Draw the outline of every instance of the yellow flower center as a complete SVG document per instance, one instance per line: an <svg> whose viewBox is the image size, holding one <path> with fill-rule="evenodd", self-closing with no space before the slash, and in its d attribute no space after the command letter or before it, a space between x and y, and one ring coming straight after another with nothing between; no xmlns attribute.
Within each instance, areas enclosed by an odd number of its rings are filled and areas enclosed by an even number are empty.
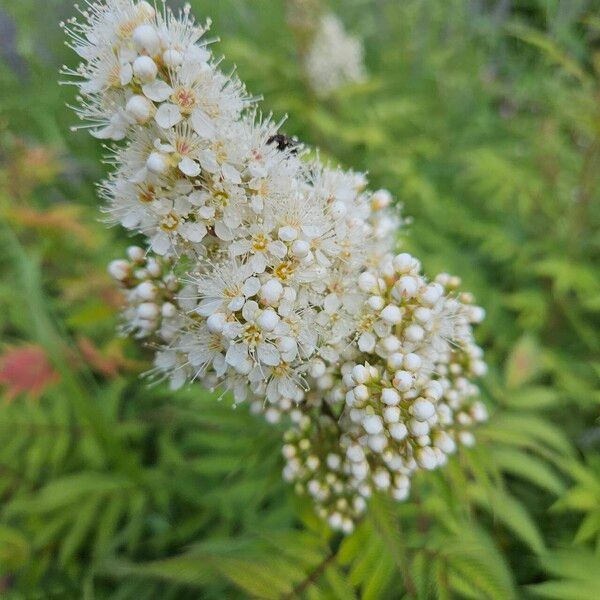
<svg viewBox="0 0 600 600"><path fill-rule="evenodd" d="M266 250L268 243L268 239L261 232L253 237L253 243L252 247L255 252L263 252Z"/></svg>
<svg viewBox="0 0 600 600"><path fill-rule="evenodd" d="M156 194L154 186L149 185L145 188L140 188L139 192L138 197L141 202L146 203L152 202L156 198Z"/></svg>
<svg viewBox="0 0 600 600"><path fill-rule="evenodd" d="M189 113L193 109L196 104L196 96L193 90L183 87L179 87L173 92L172 98L173 102L178 105L183 113Z"/></svg>
<svg viewBox="0 0 600 600"><path fill-rule="evenodd" d="M254 346L258 344L262 339L261 332L254 324L250 324L246 326L243 337L244 341L250 346Z"/></svg>
<svg viewBox="0 0 600 600"><path fill-rule="evenodd" d="M179 217L175 213L171 212L164 217L161 224L161 228L166 231L172 231L176 229L180 221Z"/></svg>
<svg viewBox="0 0 600 600"><path fill-rule="evenodd" d="M286 281L294 272L294 264L289 261L283 261L275 268L274 273L275 276L282 281Z"/></svg>

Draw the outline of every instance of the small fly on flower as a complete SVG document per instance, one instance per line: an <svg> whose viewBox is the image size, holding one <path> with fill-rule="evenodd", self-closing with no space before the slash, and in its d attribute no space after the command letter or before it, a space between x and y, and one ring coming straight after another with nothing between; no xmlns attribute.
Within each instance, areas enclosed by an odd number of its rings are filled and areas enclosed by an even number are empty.
<svg viewBox="0 0 600 600"><path fill-rule="evenodd" d="M299 140L295 137L292 137L281 133L276 134L268 138L267 143L268 145L275 144L279 151L284 151L288 149L293 153L297 153L299 144Z"/></svg>

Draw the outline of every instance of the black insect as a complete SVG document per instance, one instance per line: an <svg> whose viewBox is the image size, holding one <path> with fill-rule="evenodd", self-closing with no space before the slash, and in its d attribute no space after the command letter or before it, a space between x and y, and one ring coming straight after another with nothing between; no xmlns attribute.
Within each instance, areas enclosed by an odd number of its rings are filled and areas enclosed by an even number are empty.
<svg viewBox="0 0 600 600"><path fill-rule="evenodd" d="M267 144L271 144L275 143L278 150L283 151L288 149L293 153L297 153L298 149L299 143L298 139L284 134L276 134L267 139Z"/></svg>

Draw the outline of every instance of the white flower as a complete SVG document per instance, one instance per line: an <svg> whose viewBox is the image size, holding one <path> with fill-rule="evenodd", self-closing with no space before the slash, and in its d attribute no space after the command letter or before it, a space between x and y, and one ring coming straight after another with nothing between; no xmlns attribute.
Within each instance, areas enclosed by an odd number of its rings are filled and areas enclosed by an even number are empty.
<svg viewBox="0 0 600 600"><path fill-rule="evenodd" d="M198 314L207 317L218 311L236 312L241 310L247 299L255 295L261 287L258 279L251 276L251 271L247 265L240 265L234 261L230 263L216 266L210 274L199 277L196 282L200 300L197 310Z"/></svg>
<svg viewBox="0 0 600 600"><path fill-rule="evenodd" d="M341 21L334 14L327 14L322 17L305 61L305 67L312 87L318 96L327 96L347 82L359 82L365 78L365 69L363 61L364 50L361 41L356 37L349 35L345 30Z"/></svg>

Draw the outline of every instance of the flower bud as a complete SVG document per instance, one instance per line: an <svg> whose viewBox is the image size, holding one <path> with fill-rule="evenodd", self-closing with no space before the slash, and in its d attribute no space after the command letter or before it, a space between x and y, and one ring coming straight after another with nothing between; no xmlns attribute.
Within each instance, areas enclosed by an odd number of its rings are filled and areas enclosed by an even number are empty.
<svg viewBox="0 0 600 600"><path fill-rule="evenodd" d="M478 401L479 402L475 402L471 408L471 414L475 421L482 422L486 421L488 418L488 413L487 409L484 404Z"/></svg>
<svg viewBox="0 0 600 600"><path fill-rule="evenodd" d="M424 337L425 333L422 327L418 325L413 323L404 329L404 334L407 340L411 342L416 343L422 341Z"/></svg>
<svg viewBox="0 0 600 600"><path fill-rule="evenodd" d="M259 294L260 298L268 305L273 305L277 303L280 299L283 294L284 289L282 284L276 279L270 279L261 286Z"/></svg>
<svg viewBox="0 0 600 600"><path fill-rule="evenodd" d="M401 309L397 306L392 304L388 304L381 312L380 315L382 319L388 323L393 324L399 323L402 319L402 313Z"/></svg>
<svg viewBox="0 0 600 600"><path fill-rule="evenodd" d="M445 453L450 454L454 453L456 449L456 444L450 435L445 431L438 431L435 435L434 441L434 445Z"/></svg>
<svg viewBox="0 0 600 600"><path fill-rule="evenodd" d="M373 481L376 487L380 489L387 489L390 485L390 476L388 471L383 469L378 469L373 476Z"/></svg>
<svg viewBox="0 0 600 600"><path fill-rule="evenodd" d="M131 272L131 266L127 261L118 259L120 260L114 260L109 264L108 269L109 274L115 279L119 281L122 281L128 278Z"/></svg>
<svg viewBox="0 0 600 600"><path fill-rule="evenodd" d="M314 378L318 378L325 374L326 370L326 366L324 362L320 359L316 359L312 361L310 368L310 375Z"/></svg>
<svg viewBox="0 0 600 600"><path fill-rule="evenodd" d="M413 313L414 317L419 323L423 324L428 323L431 319L433 314L431 309L423 307L419 307Z"/></svg>
<svg viewBox="0 0 600 600"><path fill-rule="evenodd" d="M273 309L269 308L261 312L258 318L257 322L260 328L265 331L273 331L279 322L281 317L277 314Z"/></svg>
<svg viewBox="0 0 600 600"><path fill-rule="evenodd" d="M155 54L160 45L160 38L155 28L152 25L144 24L137 27L134 31L132 37L135 46L138 51L144 51L150 54Z"/></svg>
<svg viewBox="0 0 600 600"><path fill-rule="evenodd" d="M416 278L408 275L404 275L396 282L395 287L397 292L401 298L411 298L416 295L418 288L418 283Z"/></svg>
<svg viewBox="0 0 600 600"><path fill-rule="evenodd" d="M139 299L149 301L155 299L157 291L155 286L152 282L148 281L144 281L137 286L136 290L136 294Z"/></svg>
<svg viewBox="0 0 600 600"><path fill-rule="evenodd" d="M408 498L409 494L409 488L393 488L391 492L392 496L395 500L400 502L405 500Z"/></svg>
<svg viewBox="0 0 600 600"><path fill-rule="evenodd" d="M443 294L443 288L439 283L435 282L428 285L420 296L422 302L429 306L433 306L439 299Z"/></svg>
<svg viewBox="0 0 600 600"><path fill-rule="evenodd" d="M421 367L422 361L419 355L414 353L409 353L403 357L403 367L407 370L413 372L417 371Z"/></svg>
<svg viewBox="0 0 600 600"><path fill-rule="evenodd" d="M137 312L139 317L142 319L152 320L156 319L159 315L159 310L158 306L154 303L150 302L144 302L138 306Z"/></svg>
<svg viewBox="0 0 600 600"><path fill-rule="evenodd" d="M371 198L371 203L373 210L380 210L389 206L391 202L392 197L389 191L385 189L381 189L374 192Z"/></svg>
<svg viewBox="0 0 600 600"><path fill-rule="evenodd" d="M278 235L279 239L285 242L290 242L295 240L298 236L298 231L293 227L289 226L285 226L278 229Z"/></svg>
<svg viewBox="0 0 600 600"><path fill-rule="evenodd" d="M389 335L391 336L387 336L381 340L381 344L387 353L392 353L400 349L401 343L397 336L393 335Z"/></svg>
<svg viewBox="0 0 600 600"><path fill-rule="evenodd" d="M146 269L149 275L153 277L159 277L162 272L162 268L160 263L155 259L151 258L147 260Z"/></svg>
<svg viewBox="0 0 600 600"><path fill-rule="evenodd" d="M149 56L140 56L133 62L133 72L138 79L144 83L148 83L152 81L156 78L158 71L156 64Z"/></svg>
<svg viewBox="0 0 600 600"><path fill-rule="evenodd" d="M417 436L428 435L430 428L427 422L423 421L420 421L416 419L411 419L408 424L408 428L410 432L413 436Z"/></svg>
<svg viewBox="0 0 600 600"><path fill-rule="evenodd" d="M370 296L367 302L370 308L371 308L376 311L380 311L384 308L385 304L385 301L383 297L376 295Z"/></svg>
<svg viewBox="0 0 600 600"><path fill-rule="evenodd" d="M363 421L363 427L367 433L372 434L377 434L383 431L383 426L381 418L377 415L373 414L367 416Z"/></svg>
<svg viewBox="0 0 600 600"><path fill-rule="evenodd" d="M468 313L469 314L469 318L472 323L480 323L484 320L485 316L485 311L482 307L476 306L471 306Z"/></svg>
<svg viewBox="0 0 600 600"><path fill-rule="evenodd" d="M364 272L360 274L358 280L358 284L360 289L365 292L369 292L374 290L377 284L377 280L375 276L368 272Z"/></svg>
<svg viewBox="0 0 600 600"><path fill-rule="evenodd" d="M297 240L293 242L291 247L291 251L293 255L299 258L304 258L309 255L310 251L310 244L304 240Z"/></svg>
<svg viewBox="0 0 600 600"><path fill-rule="evenodd" d="M354 380L357 384L361 384L365 383L369 380L370 376L369 369L363 365L356 365L352 371L352 376Z"/></svg>
<svg viewBox="0 0 600 600"><path fill-rule="evenodd" d="M425 390L424 395L434 401L440 400L443 394L443 390L442 386L438 381L432 380L428 384Z"/></svg>
<svg viewBox="0 0 600 600"><path fill-rule="evenodd" d="M400 419L400 409L396 406L387 406L383 412L384 418L387 423L397 423Z"/></svg>
<svg viewBox="0 0 600 600"><path fill-rule="evenodd" d="M475 376L480 377L486 374L487 372L487 366L485 362L480 360L476 361L472 361L474 362L471 364L471 370Z"/></svg>
<svg viewBox="0 0 600 600"><path fill-rule="evenodd" d="M395 256L392 262L395 270L398 274L409 273L413 267L415 260L410 254L406 253L402 253Z"/></svg>
<svg viewBox="0 0 600 600"><path fill-rule="evenodd" d="M330 453L331 454L328 454L326 459L327 465L330 469L334 470L338 470L340 468L341 464L341 459L339 455Z"/></svg>
<svg viewBox="0 0 600 600"><path fill-rule="evenodd" d="M273 424L278 423L281 417L281 413L276 409L272 407L269 407L265 412L265 418L267 422Z"/></svg>
<svg viewBox="0 0 600 600"><path fill-rule="evenodd" d="M431 470L435 469L438 465L437 457L435 453L431 447L425 447L417 451L417 461L419 465L423 468L427 470Z"/></svg>
<svg viewBox="0 0 600 600"><path fill-rule="evenodd" d="M397 371L394 376L393 383L394 387L398 390L402 392L406 392L412 387L413 383L413 375L406 371Z"/></svg>
<svg viewBox="0 0 600 600"><path fill-rule="evenodd" d="M464 446L471 447L475 444L475 438L471 431L462 431L460 432L459 433L459 439L460 441Z"/></svg>
<svg viewBox="0 0 600 600"><path fill-rule="evenodd" d="M391 354L391 355L387 357L387 365L391 371L395 371L400 369L403 366L404 358L403 354L396 352Z"/></svg>
<svg viewBox="0 0 600 600"><path fill-rule="evenodd" d="M153 103L145 97L140 95L133 95L128 101L125 108L126 112L140 124L144 124L151 118L154 107Z"/></svg>
<svg viewBox="0 0 600 600"><path fill-rule="evenodd" d="M354 445L349 446L346 452L348 458L353 462L358 462L363 461L365 457L363 449L357 444L352 444Z"/></svg>
<svg viewBox="0 0 600 600"><path fill-rule="evenodd" d="M161 311L162 316L166 318L172 318L177 314L177 310L175 305L169 302L165 302L162 306Z"/></svg>
<svg viewBox="0 0 600 600"><path fill-rule="evenodd" d="M382 453L387 445L387 440L386 436L382 434L376 435L370 435L368 438L368 445L370 449L374 452L378 453Z"/></svg>
<svg viewBox="0 0 600 600"><path fill-rule="evenodd" d="M393 423L389 428L390 434L395 441L401 441L405 439L408 433L407 426L403 423Z"/></svg>
<svg viewBox="0 0 600 600"><path fill-rule="evenodd" d="M396 390L392 388L384 388L381 393L381 399L384 404L391 406L396 406L400 401L400 396Z"/></svg>
<svg viewBox="0 0 600 600"><path fill-rule="evenodd" d="M432 402L423 398L418 398L414 403L411 408L411 412L417 420L421 421L425 421L432 417L435 413L435 408Z"/></svg>
<svg viewBox="0 0 600 600"><path fill-rule="evenodd" d="M354 389L354 395L356 399L360 402L363 402L369 399L369 391L367 387L362 384L357 386Z"/></svg>
<svg viewBox="0 0 600 600"><path fill-rule="evenodd" d="M141 262L144 260L145 254L144 250L137 246L131 246L127 248L127 254L130 260L134 262Z"/></svg>
<svg viewBox="0 0 600 600"><path fill-rule="evenodd" d="M164 175L169 169L169 161L167 157L163 154L159 152L152 152L149 156L147 160L146 165L147 169L151 172L158 175Z"/></svg>

